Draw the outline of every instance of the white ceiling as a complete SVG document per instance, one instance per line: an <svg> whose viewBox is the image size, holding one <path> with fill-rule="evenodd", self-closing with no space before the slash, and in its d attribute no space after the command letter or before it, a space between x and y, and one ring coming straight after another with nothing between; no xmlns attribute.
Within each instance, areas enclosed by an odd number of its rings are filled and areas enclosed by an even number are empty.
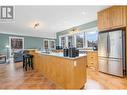
<svg viewBox="0 0 127 95"><path fill-rule="evenodd" d="M40 37L51 38L55 38L56 34L56 32L59 32L69 28L83 24L97 19L97 13L98 11L107 7L109 6L15 6L15 17L14 21L10 21L9 23L1 21L0 22L0 33L18 34L22 35L31 36ZM39 22L40 24L39 28L37 30L33 29L33 23L36 23L34 22Z"/></svg>

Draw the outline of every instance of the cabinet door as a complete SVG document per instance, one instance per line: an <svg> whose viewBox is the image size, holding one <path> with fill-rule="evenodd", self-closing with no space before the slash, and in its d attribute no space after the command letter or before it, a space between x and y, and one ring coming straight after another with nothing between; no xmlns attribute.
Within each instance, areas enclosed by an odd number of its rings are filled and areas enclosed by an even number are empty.
<svg viewBox="0 0 127 95"><path fill-rule="evenodd" d="M98 15L98 27L99 31L102 31L103 29L103 12L99 12Z"/></svg>
<svg viewBox="0 0 127 95"><path fill-rule="evenodd" d="M105 10L104 9L103 18L103 30L108 30L112 27L111 26L110 24L111 24L110 20L111 22L110 17L110 8L109 8Z"/></svg>
<svg viewBox="0 0 127 95"><path fill-rule="evenodd" d="M110 12L109 7L108 9L102 10L102 11L98 13L98 27L99 31L102 31L110 29L110 13L109 15Z"/></svg>
<svg viewBox="0 0 127 95"><path fill-rule="evenodd" d="M98 27L99 31L111 30L112 29L123 27L125 27L127 23L127 6L114 6L103 10L99 12L98 13Z"/></svg>
<svg viewBox="0 0 127 95"><path fill-rule="evenodd" d="M111 7L110 13L111 17L111 25L112 29L126 26L126 6L115 6Z"/></svg>

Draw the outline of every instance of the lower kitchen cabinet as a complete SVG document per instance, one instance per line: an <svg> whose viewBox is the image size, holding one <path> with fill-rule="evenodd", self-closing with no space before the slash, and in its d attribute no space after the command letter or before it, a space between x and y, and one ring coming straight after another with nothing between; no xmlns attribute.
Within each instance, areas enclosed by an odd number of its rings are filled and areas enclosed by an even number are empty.
<svg viewBox="0 0 127 95"><path fill-rule="evenodd" d="M97 70L98 68L98 52L96 51L88 51L87 54L87 66L90 67L91 67Z"/></svg>
<svg viewBox="0 0 127 95"><path fill-rule="evenodd" d="M48 79L52 81L59 87L63 89L82 89L85 85L87 79L86 75L87 75L86 71L87 57L86 55L74 58L64 57L56 55L47 54L45 53L41 53L36 51L36 52L31 55L35 56L33 58L34 69L38 71L39 72Z"/></svg>

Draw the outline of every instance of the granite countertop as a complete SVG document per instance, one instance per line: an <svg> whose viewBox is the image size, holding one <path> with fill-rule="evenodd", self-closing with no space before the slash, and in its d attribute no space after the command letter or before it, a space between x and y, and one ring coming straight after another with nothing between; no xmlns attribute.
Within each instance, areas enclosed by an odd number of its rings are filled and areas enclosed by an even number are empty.
<svg viewBox="0 0 127 95"><path fill-rule="evenodd" d="M64 57L63 53L54 53L54 52L47 54L49 53L42 53L44 52L40 53L40 54L52 56L63 58L72 59L76 59L86 56L86 54L79 54L79 56L77 57Z"/></svg>

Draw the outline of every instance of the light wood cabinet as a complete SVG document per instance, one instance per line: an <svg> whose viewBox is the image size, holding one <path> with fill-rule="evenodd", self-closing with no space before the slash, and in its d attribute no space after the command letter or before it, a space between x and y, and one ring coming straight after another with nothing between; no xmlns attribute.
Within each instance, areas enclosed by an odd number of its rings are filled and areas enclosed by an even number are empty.
<svg viewBox="0 0 127 95"><path fill-rule="evenodd" d="M92 67L96 69L98 69L98 53L94 51L90 51L88 52L87 53L87 65L88 67Z"/></svg>
<svg viewBox="0 0 127 95"><path fill-rule="evenodd" d="M111 24L112 28L123 27L127 26L126 25L126 7L124 6L113 6L113 8L112 6L110 10L111 14L110 12L111 18Z"/></svg>
<svg viewBox="0 0 127 95"><path fill-rule="evenodd" d="M65 58L45 54L33 53L34 56L33 61L35 67L36 68L34 69L38 71L47 78L55 83L58 87L66 89L79 89L83 87L85 85L87 77L86 79L86 70L87 58L88 57L84 56L74 59Z"/></svg>
<svg viewBox="0 0 127 95"><path fill-rule="evenodd" d="M111 30L114 29L122 27L126 27L127 19L127 15L126 11L127 13L126 9L127 10L126 6L112 6L112 7L105 9L99 12L98 13L98 27L99 31Z"/></svg>
<svg viewBox="0 0 127 95"><path fill-rule="evenodd" d="M105 10L99 12L98 15L98 28L100 31L107 30L109 27L110 29L110 25L111 26L109 21L111 20L109 20L110 14L109 16L110 12L109 9L105 9Z"/></svg>

